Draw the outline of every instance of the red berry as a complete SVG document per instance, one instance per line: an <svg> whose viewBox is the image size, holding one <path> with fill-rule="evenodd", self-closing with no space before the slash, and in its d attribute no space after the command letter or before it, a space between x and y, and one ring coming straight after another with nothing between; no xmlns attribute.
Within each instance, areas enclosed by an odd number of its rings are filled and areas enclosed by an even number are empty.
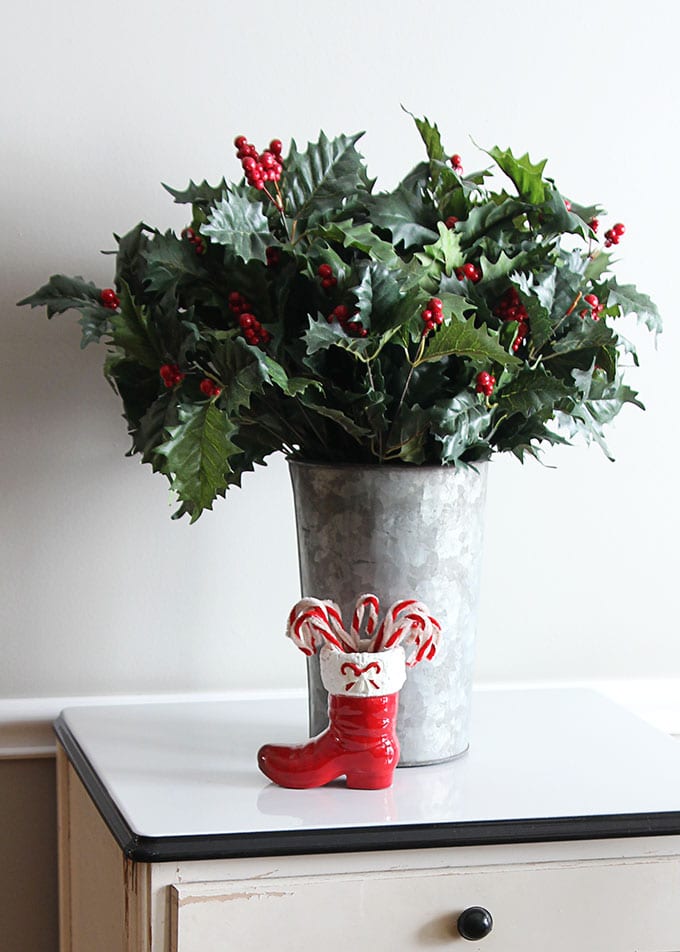
<svg viewBox="0 0 680 952"><path fill-rule="evenodd" d="M450 158L450 163L453 168L456 172L462 173L463 170L462 165L462 160L460 154L453 154Z"/></svg>
<svg viewBox="0 0 680 952"><path fill-rule="evenodd" d="M621 223L617 223L612 226L612 232L618 236L622 236L625 232L625 225Z"/></svg>
<svg viewBox="0 0 680 952"><path fill-rule="evenodd" d="M325 279L329 278L333 276L333 271L330 265L326 263L322 263L317 270L317 274L320 278Z"/></svg>
<svg viewBox="0 0 680 952"><path fill-rule="evenodd" d="M221 392L221 388L212 380L208 378L204 378L199 385L201 392L208 397L217 397Z"/></svg>
<svg viewBox="0 0 680 952"><path fill-rule="evenodd" d="M159 373L167 389L170 388L182 382L184 375L176 364L164 364L159 369Z"/></svg>
<svg viewBox="0 0 680 952"><path fill-rule="evenodd" d="M191 241L195 240L196 235L195 231L191 227L187 227L182 230L181 235L182 238L186 238Z"/></svg>
<svg viewBox="0 0 680 952"><path fill-rule="evenodd" d="M433 320L434 324L438 325L442 325L444 320L444 315L440 312L436 312L433 316Z"/></svg>
<svg viewBox="0 0 680 952"><path fill-rule="evenodd" d="M337 279L334 277L326 277L321 279L321 284L324 289L329 289L337 285Z"/></svg>
<svg viewBox="0 0 680 952"><path fill-rule="evenodd" d="M239 150L243 150L244 147L248 145L248 139L243 135L238 135L234 140L234 146Z"/></svg>
<svg viewBox="0 0 680 952"><path fill-rule="evenodd" d="M590 222L589 224L591 229L595 232L597 232L599 227L599 219L597 218L593 218Z"/></svg>
<svg viewBox="0 0 680 952"><path fill-rule="evenodd" d="M349 317L349 310L347 306L341 304L335 307L332 314L335 317L341 322L345 320Z"/></svg>
<svg viewBox="0 0 680 952"><path fill-rule="evenodd" d="M269 146L270 151L276 156L280 156L282 151L282 143L280 139L272 139Z"/></svg>
<svg viewBox="0 0 680 952"><path fill-rule="evenodd" d="M464 277L465 277L464 272L462 267L458 267L454 269L454 271L455 277L460 281L462 281Z"/></svg>
<svg viewBox="0 0 680 952"><path fill-rule="evenodd" d="M441 312L443 307L441 299L437 298L430 298L429 305L430 309L434 312Z"/></svg>
<svg viewBox="0 0 680 952"><path fill-rule="evenodd" d="M453 229L459 220L456 216L450 216L446 218L445 222L446 228Z"/></svg>
<svg viewBox="0 0 680 952"><path fill-rule="evenodd" d="M424 309L421 313L422 320L427 323L431 322L433 317L433 312L429 309Z"/></svg>
<svg viewBox="0 0 680 952"><path fill-rule="evenodd" d="M584 296L584 300L593 307L597 307L599 304L599 299L596 295L591 293Z"/></svg>
<svg viewBox="0 0 680 952"><path fill-rule="evenodd" d="M473 281L475 280L477 274L477 270L474 264L470 263L466 263L463 267L463 272L465 276L469 279Z"/></svg>
<svg viewBox="0 0 680 952"><path fill-rule="evenodd" d="M120 301L114 289L110 288L106 288L101 291L100 296L100 301L104 307L114 310L120 306Z"/></svg>

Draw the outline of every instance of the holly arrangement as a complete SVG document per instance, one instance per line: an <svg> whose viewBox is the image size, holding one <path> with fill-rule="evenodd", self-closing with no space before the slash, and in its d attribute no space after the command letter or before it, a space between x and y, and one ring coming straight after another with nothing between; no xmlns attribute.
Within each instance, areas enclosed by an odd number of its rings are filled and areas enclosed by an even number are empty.
<svg viewBox="0 0 680 952"><path fill-rule="evenodd" d="M179 236L140 224L118 240L113 287L101 289L83 279L57 275L21 303L47 307L48 318L74 308L81 312L82 344L106 342L105 375L122 399L134 452L167 478L192 521L273 451L308 461L406 465L468 465L499 452L536 455L543 443L565 443L578 434L605 447L604 429L626 402L643 406L622 377L622 366L638 362L634 346L622 332L625 318L634 317L654 333L662 330L658 310L647 296L614 278L611 247L620 243L626 228L617 221L597 240L603 209L566 200L538 162L495 147L486 152L490 167L466 174L461 155L446 152L437 125L415 118L427 155L393 191L377 191L355 146L360 136L321 137L301 152L293 141L285 158L279 138L261 152L241 134L234 142L244 175L239 183L190 183L184 191L167 188L176 201L191 207L191 219Z"/></svg>

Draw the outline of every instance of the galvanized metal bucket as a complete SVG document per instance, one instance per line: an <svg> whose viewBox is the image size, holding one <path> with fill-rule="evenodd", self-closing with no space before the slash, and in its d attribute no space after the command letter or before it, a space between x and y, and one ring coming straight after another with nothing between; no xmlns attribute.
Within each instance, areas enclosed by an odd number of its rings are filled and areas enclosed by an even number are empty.
<svg viewBox="0 0 680 952"><path fill-rule="evenodd" d="M471 693L485 507L487 463L476 464L475 468L373 465L332 465L290 462L290 470L294 493L302 595L334 599L349 620L357 596L368 591L377 594L384 609L403 597L418 596L443 625L442 645L435 659L410 670L400 696L397 732L401 748L400 767L447 761L465 752L469 745ZM312 657L308 664L310 736L318 734L327 725L327 696L320 679L318 657Z"/></svg>

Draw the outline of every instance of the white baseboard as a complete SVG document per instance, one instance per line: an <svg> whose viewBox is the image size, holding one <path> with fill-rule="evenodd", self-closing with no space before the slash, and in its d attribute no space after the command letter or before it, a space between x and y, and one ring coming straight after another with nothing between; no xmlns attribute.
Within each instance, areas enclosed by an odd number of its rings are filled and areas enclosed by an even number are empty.
<svg viewBox="0 0 680 952"><path fill-rule="evenodd" d="M193 693L154 695L130 695L0 699L0 759L13 759L51 757L55 754L55 743L52 724L65 707L164 702L178 702L253 699L276 696L283 698L301 697L304 692L296 689L259 689L212 693ZM483 682L477 685L477 690L512 689L520 690L563 687L585 687L596 690L666 733L680 735L680 677L671 679L504 682Z"/></svg>

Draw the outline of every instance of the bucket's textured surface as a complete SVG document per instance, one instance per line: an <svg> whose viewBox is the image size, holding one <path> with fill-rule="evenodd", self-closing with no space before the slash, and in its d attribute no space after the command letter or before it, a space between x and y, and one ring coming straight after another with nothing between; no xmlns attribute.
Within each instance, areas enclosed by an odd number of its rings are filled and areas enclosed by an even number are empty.
<svg viewBox="0 0 680 952"><path fill-rule="evenodd" d="M383 610L399 599L418 596L443 625L442 644L434 662L424 662L409 671L399 702L398 734L403 766L443 761L462 754L469 745L470 707L486 490L487 463L472 468L322 465L291 462L290 469L294 492L302 594L337 601L348 624L357 595L367 592L377 594ZM309 660L310 704L310 735L317 735L327 724L327 697L319 676L317 656Z"/></svg>

